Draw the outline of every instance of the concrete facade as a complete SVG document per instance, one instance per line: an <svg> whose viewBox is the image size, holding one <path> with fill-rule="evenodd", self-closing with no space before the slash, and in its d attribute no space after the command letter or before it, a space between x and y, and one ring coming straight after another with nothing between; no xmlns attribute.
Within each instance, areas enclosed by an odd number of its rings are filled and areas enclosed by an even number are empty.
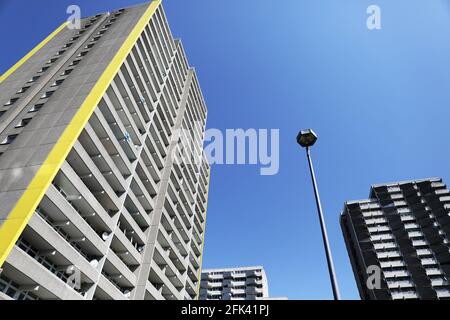
<svg viewBox="0 0 450 320"><path fill-rule="evenodd" d="M361 298L365 300L432 299L450 299L450 243L450 192L440 178L427 179L376 185L372 186L368 200L350 201L345 204L341 219L341 224L348 251Z"/></svg>
<svg viewBox="0 0 450 320"><path fill-rule="evenodd" d="M206 269L202 272L200 290L200 300L268 300L269 296L268 282L266 274L263 267L259 266L253 267L228 268L224 269Z"/></svg>
<svg viewBox="0 0 450 320"><path fill-rule="evenodd" d="M81 30L71 30L64 24L43 45L0 78L0 257L0 299L138 299L196 299L198 293L205 228L210 169L202 150L206 123L207 110L195 72L188 64L181 42L173 39L160 1L144 4L82 19Z"/></svg>

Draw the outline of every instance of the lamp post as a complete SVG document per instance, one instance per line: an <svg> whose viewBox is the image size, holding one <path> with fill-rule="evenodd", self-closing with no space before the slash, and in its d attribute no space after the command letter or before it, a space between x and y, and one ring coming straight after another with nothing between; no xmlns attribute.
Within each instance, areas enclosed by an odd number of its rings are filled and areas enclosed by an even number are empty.
<svg viewBox="0 0 450 320"><path fill-rule="evenodd" d="M330 248L324 219L320 199L319 193L316 180L312 161L311 157L310 148L314 145L317 140L317 136L312 129L307 129L300 131L297 137L297 141L299 145L306 149L307 158L308 160L311 177L314 190L315 197L320 223L322 236L326 254L328 269L332 287L333 295L335 300L340 300L340 295L336 277Z"/></svg>

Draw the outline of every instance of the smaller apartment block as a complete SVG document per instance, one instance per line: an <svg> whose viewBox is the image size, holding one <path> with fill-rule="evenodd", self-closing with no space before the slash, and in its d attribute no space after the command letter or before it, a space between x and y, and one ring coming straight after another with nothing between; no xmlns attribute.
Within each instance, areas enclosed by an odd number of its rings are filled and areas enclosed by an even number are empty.
<svg viewBox="0 0 450 320"><path fill-rule="evenodd" d="M449 248L450 226L450 193L441 178L428 179L377 185L372 186L369 200L351 201L346 203L341 218L341 225L361 298L366 300L428 299L450 299L450 257ZM378 270L380 275L378 285L374 286L374 271Z"/></svg>
<svg viewBox="0 0 450 320"><path fill-rule="evenodd" d="M265 271L260 265L256 267L248 267L221 269L210 269L202 271L200 293L200 300L263 300L268 298L268 283Z"/></svg>

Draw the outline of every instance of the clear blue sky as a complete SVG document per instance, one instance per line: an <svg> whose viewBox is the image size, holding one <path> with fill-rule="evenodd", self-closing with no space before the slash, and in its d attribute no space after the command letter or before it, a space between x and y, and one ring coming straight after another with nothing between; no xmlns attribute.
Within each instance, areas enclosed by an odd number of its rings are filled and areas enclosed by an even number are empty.
<svg viewBox="0 0 450 320"><path fill-rule="evenodd" d="M338 221L345 200L367 198L370 184L440 175L450 184L449 163L450 75L450 6L446 0L350 0L346 1L326 0L236 0L222 1L200 0L167 0L164 4L174 37L182 38L190 63L196 67L209 110L208 128L279 128L281 140L280 171L275 177L260 176L256 166L213 166L208 214L204 266L209 268L260 264L265 266L269 277L271 296L287 296L291 299L326 299L332 297L305 155L294 142L298 128L313 127L321 138L313 150L321 194L339 281L343 297L347 299L359 298ZM46 0L40 1L0 0L1 55L0 68L1 74L66 19L65 10L68 4L80 4L84 16L141 2L129 1ZM382 12L382 30L370 31L366 28L366 8L371 4L380 5Z"/></svg>

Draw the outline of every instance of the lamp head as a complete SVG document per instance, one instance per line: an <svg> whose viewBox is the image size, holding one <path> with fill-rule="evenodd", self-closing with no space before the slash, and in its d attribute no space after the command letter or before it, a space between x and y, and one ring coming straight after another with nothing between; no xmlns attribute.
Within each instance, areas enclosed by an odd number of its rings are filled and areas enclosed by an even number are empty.
<svg viewBox="0 0 450 320"><path fill-rule="evenodd" d="M297 136L297 143L301 146L305 148L306 147L310 147L314 145L318 138L314 131L310 129L304 129L306 130L301 130Z"/></svg>

